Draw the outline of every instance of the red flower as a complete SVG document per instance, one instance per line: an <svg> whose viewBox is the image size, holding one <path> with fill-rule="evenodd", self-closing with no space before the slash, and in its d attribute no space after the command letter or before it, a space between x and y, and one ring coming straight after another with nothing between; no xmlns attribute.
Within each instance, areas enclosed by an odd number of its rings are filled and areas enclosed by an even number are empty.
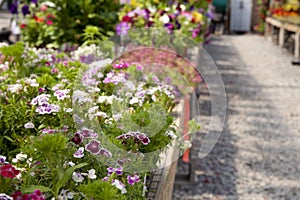
<svg viewBox="0 0 300 200"><path fill-rule="evenodd" d="M48 14L47 17L49 19L54 18L56 17L52 14Z"/></svg>
<svg viewBox="0 0 300 200"><path fill-rule="evenodd" d="M1 166L0 171L1 171L1 175L4 177L11 178L15 178L20 172L20 171L16 169L10 164L6 164L6 165Z"/></svg>
<svg viewBox="0 0 300 200"><path fill-rule="evenodd" d="M44 19L42 18L40 18L35 15L32 17L34 18L36 22L41 23L39 22L44 22Z"/></svg>
<svg viewBox="0 0 300 200"><path fill-rule="evenodd" d="M26 24L22 23L21 25L20 23L20 28L22 29L26 28Z"/></svg>

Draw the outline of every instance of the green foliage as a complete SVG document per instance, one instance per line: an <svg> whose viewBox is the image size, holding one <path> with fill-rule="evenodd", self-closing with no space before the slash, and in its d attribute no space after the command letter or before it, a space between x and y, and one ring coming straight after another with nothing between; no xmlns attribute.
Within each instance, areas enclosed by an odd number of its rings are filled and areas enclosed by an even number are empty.
<svg viewBox="0 0 300 200"><path fill-rule="evenodd" d="M90 181L88 184L82 185L79 186L79 191L81 191L86 197L86 199L108 200L119 199L121 199L122 198L118 189L110 184L110 182L105 182L100 180L96 180L94 181Z"/></svg>
<svg viewBox="0 0 300 200"><path fill-rule="evenodd" d="M82 44L87 38L86 32L91 33L91 27L97 27L97 34L94 34L93 41L101 40L110 36L114 33L115 25L117 21L117 12L120 6L116 1L106 0L61 0L53 0L54 7L49 7L45 10L40 10L43 4L42 0L37 7L31 6L32 15L27 15L25 19L25 25L22 29L23 40L27 42L32 46L42 47L57 48L65 43L78 44Z"/></svg>
<svg viewBox="0 0 300 200"><path fill-rule="evenodd" d="M37 156L42 160L46 160L54 157L58 157L58 156L63 154L67 148L67 143L69 140L69 139L61 134L48 134L36 139L31 146L35 149L36 155Z"/></svg>

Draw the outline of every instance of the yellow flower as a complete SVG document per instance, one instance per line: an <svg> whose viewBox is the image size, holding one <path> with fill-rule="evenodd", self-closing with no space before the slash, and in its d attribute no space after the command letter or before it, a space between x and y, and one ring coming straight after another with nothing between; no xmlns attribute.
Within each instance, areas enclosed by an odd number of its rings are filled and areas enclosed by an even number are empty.
<svg viewBox="0 0 300 200"><path fill-rule="evenodd" d="M192 13L193 19L195 20L195 24L196 23L202 22L203 18L203 15L200 13L195 11L193 12Z"/></svg>

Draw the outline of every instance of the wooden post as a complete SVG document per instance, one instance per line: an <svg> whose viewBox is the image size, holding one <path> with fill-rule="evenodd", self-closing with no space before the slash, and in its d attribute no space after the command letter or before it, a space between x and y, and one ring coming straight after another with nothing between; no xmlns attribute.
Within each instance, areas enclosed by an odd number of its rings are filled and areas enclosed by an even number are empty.
<svg viewBox="0 0 300 200"><path fill-rule="evenodd" d="M285 32L284 27L280 27L279 36L279 46L282 47L283 47L284 43L284 38Z"/></svg>
<svg viewBox="0 0 300 200"><path fill-rule="evenodd" d="M300 33L300 27L297 32L295 34L295 48L294 46L295 50L294 48L294 54L296 58L299 58L299 51L300 43L299 45Z"/></svg>

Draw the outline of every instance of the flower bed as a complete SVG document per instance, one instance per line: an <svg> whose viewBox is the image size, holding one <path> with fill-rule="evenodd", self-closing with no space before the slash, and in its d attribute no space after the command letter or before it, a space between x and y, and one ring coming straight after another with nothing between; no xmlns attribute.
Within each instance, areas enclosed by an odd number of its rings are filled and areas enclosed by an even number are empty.
<svg viewBox="0 0 300 200"><path fill-rule="evenodd" d="M1 141L0 154L0 191L2 199L113 199L144 199L146 190L144 178L153 170L157 168L157 163L161 161L160 156L171 144L177 137L176 144L181 138L181 131L176 124L172 112L182 95L176 86L176 80L165 79L163 75L152 70L146 71L147 67L136 63L132 64L118 60L113 62L109 59L97 61L95 53L97 46L82 47L69 54L52 50L30 48L21 43L10 46L1 44L0 111ZM195 122L191 122L191 131L198 130L198 126Z"/></svg>

